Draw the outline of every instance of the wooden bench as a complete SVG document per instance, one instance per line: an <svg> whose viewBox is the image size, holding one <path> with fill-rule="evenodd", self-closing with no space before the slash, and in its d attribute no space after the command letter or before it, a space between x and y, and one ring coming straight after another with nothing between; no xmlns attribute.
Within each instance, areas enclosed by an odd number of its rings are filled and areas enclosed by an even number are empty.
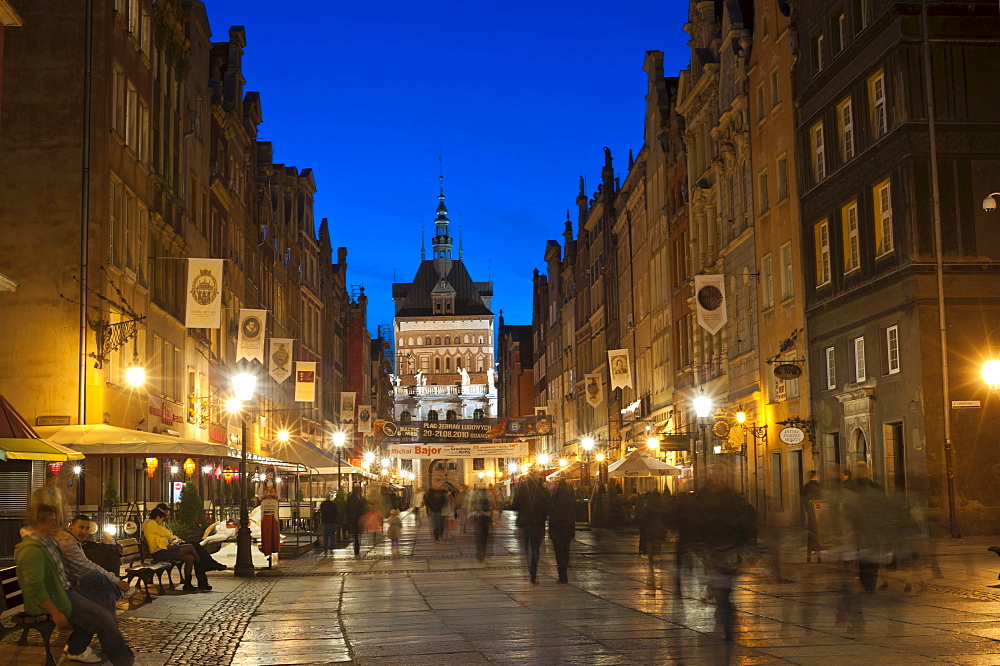
<svg viewBox="0 0 1000 666"><path fill-rule="evenodd" d="M46 666L55 666L56 663L51 654L50 640L55 624L47 614L34 616L26 614L23 610L23 596L16 575L16 567L0 568L0 587L2 591L0 611L0 639L13 631L22 630L22 634L17 645L26 646L28 632L33 629L42 636L46 653Z"/></svg>
<svg viewBox="0 0 1000 666"><path fill-rule="evenodd" d="M152 597L149 591L149 586L153 581L153 577L156 576L160 595L166 593L162 580L162 575L167 572L169 588L174 589L171 572L178 564L172 561L164 562L151 561L146 563L148 556L143 542L134 538L120 540L117 542L121 550L122 569L123 577L130 584L133 579L138 580L140 589L144 591L147 601L152 601Z"/></svg>

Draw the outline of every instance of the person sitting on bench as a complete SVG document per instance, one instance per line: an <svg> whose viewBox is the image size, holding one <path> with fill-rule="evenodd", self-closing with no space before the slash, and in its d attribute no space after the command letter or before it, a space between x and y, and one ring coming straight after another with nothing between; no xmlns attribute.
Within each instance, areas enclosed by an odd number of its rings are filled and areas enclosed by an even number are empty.
<svg viewBox="0 0 1000 666"><path fill-rule="evenodd" d="M88 558L83 549L82 544L91 534L91 522L89 516L82 514L76 516L70 525L69 530L60 529L55 537L63 557L67 574L81 593L108 609L114 615L116 611L116 601L124 596L131 597L137 590L121 579L114 573L106 570Z"/></svg>
<svg viewBox="0 0 1000 666"><path fill-rule="evenodd" d="M166 514L158 509L154 509L149 513L150 517L143 525L143 534L146 541L151 558L156 561L168 561L175 560L183 563L182 583L184 591L194 591L198 589L205 591L211 590L205 575L199 566L200 560L193 547L189 544L182 544L164 525ZM198 588L192 584L192 572L198 576Z"/></svg>
<svg viewBox="0 0 1000 666"><path fill-rule="evenodd" d="M200 561L201 569L206 572L211 571L221 571L228 568L214 559L201 543L196 543L180 541L183 544L190 544L194 549ZM165 503L159 503L156 508L166 515L167 520L170 520L173 512L171 508Z"/></svg>
<svg viewBox="0 0 1000 666"><path fill-rule="evenodd" d="M99 663L103 661L89 646L94 634L98 635L102 649L114 666L131 666L136 660L120 631L115 617L107 609L83 596L71 586L65 572L61 552L53 537L59 527L55 508L45 504L31 505L27 518L28 528L23 539L15 546L14 555L18 581L23 597L25 613L32 616L49 615L54 624L61 629L73 628L65 650L69 660L86 663Z"/></svg>

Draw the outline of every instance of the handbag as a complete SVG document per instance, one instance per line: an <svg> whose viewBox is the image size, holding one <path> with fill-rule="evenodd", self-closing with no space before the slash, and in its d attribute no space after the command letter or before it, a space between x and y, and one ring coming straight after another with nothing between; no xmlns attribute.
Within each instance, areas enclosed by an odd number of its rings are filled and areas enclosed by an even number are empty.
<svg viewBox="0 0 1000 666"><path fill-rule="evenodd" d="M102 568L115 575L119 574L121 567L121 554L120 547L116 544L108 544L87 541L81 542L85 556Z"/></svg>

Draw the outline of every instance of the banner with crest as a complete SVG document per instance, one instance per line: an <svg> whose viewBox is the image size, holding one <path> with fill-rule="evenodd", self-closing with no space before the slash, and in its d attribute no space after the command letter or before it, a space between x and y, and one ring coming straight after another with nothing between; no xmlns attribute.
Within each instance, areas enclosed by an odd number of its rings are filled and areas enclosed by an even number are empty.
<svg viewBox="0 0 1000 666"><path fill-rule="evenodd" d="M294 343L294 339L272 338L270 341L270 350L268 355L269 365L269 374L278 384L282 384L291 374L291 367Z"/></svg>
<svg viewBox="0 0 1000 666"><path fill-rule="evenodd" d="M223 282L223 259L190 258L188 262L188 273L186 287L187 296L186 301L185 324L186 328L221 328L221 290Z"/></svg>

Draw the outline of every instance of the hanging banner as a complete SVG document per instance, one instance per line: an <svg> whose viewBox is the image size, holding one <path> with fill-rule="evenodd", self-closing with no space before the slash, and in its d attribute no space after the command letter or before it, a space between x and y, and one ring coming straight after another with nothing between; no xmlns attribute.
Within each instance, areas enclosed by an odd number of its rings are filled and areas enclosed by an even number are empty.
<svg viewBox="0 0 1000 666"><path fill-rule="evenodd" d="M358 405L357 424L357 429L359 433L367 433L372 431L372 422L371 405Z"/></svg>
<svg viewBox="0 0 1000 666"><path fill-rule="evenodd" d="M266 310L241 309L239 313L239 324L236 360L247 359L252 361L256 360L263 364L264 360L264 349L266 314Z"/></svg>
<svg viewBox="0 0 1000 666"><path fill-rule="evenodd" d="M529 455L529 448L527 442L512 442L506 443L466 444L461 445L449 444L388 444L385 449L387 457L406 459L460 458L521 458Z"/></svg>
<svg viewBox="0 0 1000 666"><path fill-rule="evenodd" d="M355 423L356 392L342 392L340 402L340 419L341 423Z"/></svg>
<svg viewBox="0 0 1000 666"><path fill-rule="evenodd" d="M721 274L694 275L694 285L697 308L697 320L700 326L712 335L716 333L727 323L727 311L725 293L725 276Z"/></svg>
<svg viewBox="0 0 1000 666"><path fill-rule="evenodd" d="M302 402L315 402L316 373L317 362L295 362L296 372L295 401Z"/></svg>
<svg viewBox="0 0 1000 666"><path fill-rule="evenodd" d="M268 355L269 363L269 374L278 384L282 384L291 374L291 367L294 339L286 339L272 338L270 341L270 351Z"/></svg>
<svg viewBox="0 0 1000 666"><path fill-rule="evenodd" d="M608 353L611 382L611 389L629 387L633 386L632 379L629 350L625 349L609 350Z"/></svg>
<svg viewBox="0 0 1000 666"><path fill-rule="evenodd" d="M456 421L410 421L406 422L380 421L376 431L382 441L389 442L429 442L438 443L489 442L497 439L508 438L521 439L551 434L553 428L552 417L545 415L530 416Z"/></svg>
<svg viewBox="0 0 1000 666"><path fill-rule="evenodd" d="M601 374L584 374L585 393L586 401L591 407L596 408L601 405L604 401L602 378Z"/></svg>
<svg viewBox="0 0 1000 666"><path fill-rule="evenodd" d="M187 328L221 328L221 294L223 267L223 259L188 259L187 295L186 304L185 324Z"/></svg>

